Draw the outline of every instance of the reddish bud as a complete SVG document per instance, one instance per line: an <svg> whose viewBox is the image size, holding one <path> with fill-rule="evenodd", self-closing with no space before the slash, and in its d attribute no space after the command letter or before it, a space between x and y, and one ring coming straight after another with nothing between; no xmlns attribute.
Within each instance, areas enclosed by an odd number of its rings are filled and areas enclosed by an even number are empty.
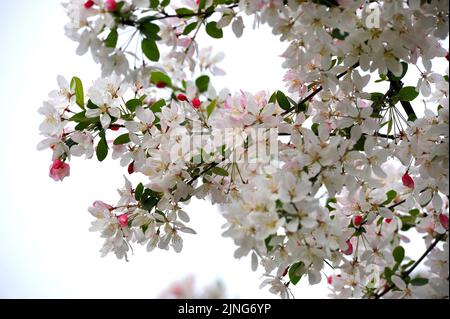
<svg viewBox="0 0 450 319"><path fill-rule="evenodd" d="M177 95L177 99L180 101L187 101L187 99L186 95L185 95L181 93Z"/></svg>
<svg viewBox="0 0 450 319"><path fill-rule="evenodd" d="M360 226L363 220L363 217L359 215L355 216L353 220L353 224L358 227L359 226Z"/></svg>
<svg viewBox="0 0 450 319"><path fill-rule="evenodd" d="M121 127L121 126L117 124L113 124L111 125L110 125L109 129L111 129L113 131L118 131Z"/></svg>
<svg viewBox="0 0 450 319"><path fill-rule="evenodd" d="M347 246L347 248L344 252L343 250L343 254L347 255L351 255L353 252L353 246L350 241L347 241L348 248Z"/></svg>
<svg viewBox="0 0 450 319"><path fill-rule="evenodd" d="M403 185L411 189L414 189L414 181L408 173L409 172L405 172L405 173L402 177L402 181Z"/></svg>
<svg viewBox="0 0 450 319"><path fill-rule="evenodd" d="M391 218L387 218L386 217L385 222L389 224L390 222L391 224L392 220Z"/></svg>
<svg viewBox="0 0 450 319"><path fill-rule="evenodd" d="M88 9L90 8L95 4L93 0L89 0L85 2L83 6L84 6L84 8Z"/></svg>
<svg viewBox="0 0 450 319"><path fill-rule="evenodd" d="M441 213L439 216L440 223L441 223L443 227L447 230L449 229L449 217Z"/></svg>
<svg viewBox="0 0 450 319"><path fill-rule="evenodd" d="M121 227L125 227L128 226L128 218L127 214L122 214L117 217L119 224Z"/></svg>
<svg viewBox="0 0 450 319"><path fill-rule="evenodd" d="M195 98L191 101L194 108L197 109L200 107L201 103L201 101L197 98Z"/></svg>
<svg viewBox="0 0 450 319"><path fill-rule="evenodd" d="M449 60L449 53L448 51L445 57L447 60L448 62Z"/></svg>
<svg viewBox="0 0 450 319"><path fill-rule="evenodd" d="M332 276L330 276L332 275L328 276L327 280L328 284L330 284L331 286L332 282Z"/></svg>
<svg viewBox="0 0 450 319"><path fill-rule="evenodd" d="M134 162L133 162L129 164L128 167L128 172L129 174L133 174L134 172Z"/></svg>
<svg viewBox="0 0 450 319"><path fill-rule="evenodd" d="M162 81L158 82L156 84L157 89L158 88L164 88L168 85L164 82Z"/></svg>
<svg viewBox="0 0 450 319"><path fill-rule="evenodd" d="M117 7L117 4L115 0L105 0L105 9L106 11L110 11L111 12L116 11Z"/></svg>

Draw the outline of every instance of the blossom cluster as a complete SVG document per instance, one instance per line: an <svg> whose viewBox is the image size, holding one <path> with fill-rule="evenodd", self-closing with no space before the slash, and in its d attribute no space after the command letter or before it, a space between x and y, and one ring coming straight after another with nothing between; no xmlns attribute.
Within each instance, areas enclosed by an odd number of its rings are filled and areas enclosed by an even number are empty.
<svg viewBox="0 0 450 319"><path fill-rule="evenodd" d="M85 91L81 80L75 76L70 82L58 76L58 87L38 111L46 118L39 128L45 137L38 149L50 148L53 152L50 177L62 181L70 172L69 161L73 155L104 160L110 152L130 174L139 174L146 179L134 187L127 177L116 204L95 201L88 211L96 218L91 227L105 238L102 255L112 252L119 258L127 258L132 243L145 245L148 251L158 248L181 251L183 244L182 233L193 234L185 208L193 196L219 204L226 222L224 236L232 238L237 247L235 257L251 256L252 270L263 267L265 279L262 284L285 299L292 296L291 287L305 277L312 286L326 279L330 286L330 296L338 298L425 297L448 298L449 106L448 70L435 70L435 61L449 59L442 42L448 37L448 1L380 1L372 4L361 0L318 1L246 0L155 1L73 0L65 4L70 20L65 33L80 44L77 53L83 54L90 50L95 61L102 65L102 76ZM223 54L212 54L212 48L200 49L195 37L202 28L213 38L221 38L225 27L230 26L237 37L245 30L243 15L253 16L255 25L265 23L290 46L283 54L287 92L230 92L226 89L216 91L209 76L225 74L217 65L223 58ZM419 233L426 246L423 265L409 257L404 247ZM411 87L403 83L405 75L414 68L421 74ZM374 82L385 84L386 92L370 92ZM263 155L265 160L252 160ZM160 56L160 49L168 51Z"/></svg>

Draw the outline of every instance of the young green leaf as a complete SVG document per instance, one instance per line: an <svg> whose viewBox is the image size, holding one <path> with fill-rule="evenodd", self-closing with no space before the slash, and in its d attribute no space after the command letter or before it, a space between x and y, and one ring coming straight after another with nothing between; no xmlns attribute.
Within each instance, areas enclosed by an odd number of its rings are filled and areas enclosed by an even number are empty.
<svg viewBox="0 0 450 319"><path fill-rule="evenodd" d="M209 22L206 26L206 31L208 35L214 38L222 38L223 36L223 31L217 26L217 22L211 21L213 22Z"/></svg>
<svg viewBox="0 0 450 319"><path fill-rule="evenodd" d="M403 247L401 246L397 246L393 251L393 255L394 259L398 265L399 264L403 261L403 260L405 256L405 251Z"/></svg>
<svg viewBox="0 0 450 319"><path fill-rule="evenodd" d="M134 112L138 106L142 106L142 100L140 99L132 99L126 102L126 107L132 112Z"/></svg>
<svg viewBox="0 0 450 319"><path fill-rule="evenodd" d="M139 183L136 188L135 191L135 199L138 201L140 201L144 190L144 187L142 183Z"/></svg>
<svg viewBox="0 0 450 319"><path fill-rule="evenodd" d="M212 173L218 175L223 176L227 176L229 175L227 171L224 169L220 167L213 167L211 170Z"/></svg>
<svg viewBox="0 0 450 319"><path fill-rule="evenodd" d="M393 201L397 196L397 192L395 190L391 190L386 193L387 198L385 202L384 201L383 205L387 205Z"/></svg>
<svg viewBox="0 0 450 319"><path fill-rule="evenodd" d="M183 35L187 35L191 32L197 27L198 23L199 22L193 22L189 24L184 28L183 33Z"/></svg>
<svg viewBox="0 0 450 319"><path fill-rule="evenodd" d="M107 157L108 151L108 147L107 142L105 137L102 137L98 143L96 151L97 159L101 162Z"/></svg>
<svg viewBox="0 0 450 319"><path fill-rule="evenodd" d="M82 82L78 77L73 77L71 81L71 89L75 91L76 103L80 108L84 110L85 109L84 104L84 92Z"/></svg>
<svg viewBox="0 0 450 319"><path fill-rule="evenodd" d="M415 87L410 86L406 86L401 89L398 94L398 97L400 101L408 101L410 102L414 100L419 94L416 90Z"/></svg>
<svg viewBox="0 0 450 319"><path fill-rule="evenodd" d="M210 80L208 76L206 75L202 75L196 79L195 83L200 93L207 91L209 84Z"/></svg>
<svg viewBox="0 0 450 319"><path fill-rule="evenodd" d="M156 62L159 60L160 56L160 54L158 48L155 41L153 40L148 39L144 39L141 44L143 53L144 53L147 58L152 61Z"/></svg>
<svg viewBox="0 0 450 319"><path fill-rule="evenodd" d="M207 114L208 118L209 118L215 109L217 105L217 100L213 100L207 107L206 110L207 108Z"/></svg>
<svg viewBox="0 0 450 319"><path fill-rule="evenodd" d="M171 86L172 84L171 78L167 75L166 74L159 71L156 71L151 73L150 81L153 83L165 83L166 85Z"/></svg>
<svg viewBox="0 0 450 319"><path fill-rule="evenodd" d="M422 286L427 284L429 280L427 278L423 278L417 277L413 279L410 282L411 285L416 286Z"/></svg>
<svg viewBox="0 0 450 319"><path fill-rule="evenodd" d="M276 94L276 99L279 105L282 109L286 110L290 109L290 105L291 106L289 101L283 92L279 91L277 91Z"/></svg>
<svg viewBox="0 0 450 319"><path fill-rule="evenodd" d="M115 48L117 44L118 38L118 34L117 29L112 29L105 40L104 41L105 46L111 48Z"/></svg>
<svg viewBox="0 0 450 319"><path fill-rule="evenodd" d="M303 274L304 263L302 262L297 262L290 266L288 274L289 274L289 277L292 284L295 285L300 281L301 277Z"/></svg>
<svg viewBox="0 0 450 319"><path fill-rule="evenodd" d="M130 140L129 133L126 133L119 136L114 140L113 144L116 145L122 145L130 142Z"/></svg>

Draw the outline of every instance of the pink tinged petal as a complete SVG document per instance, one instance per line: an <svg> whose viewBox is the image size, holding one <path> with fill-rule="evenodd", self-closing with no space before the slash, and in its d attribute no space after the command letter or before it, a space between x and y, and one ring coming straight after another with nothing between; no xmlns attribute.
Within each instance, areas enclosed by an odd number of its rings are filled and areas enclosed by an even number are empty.
<svg viewBox="0 0 450 319"><path fill-rule="evenodd" d="M439 220L443 227L447 230L449 230L449 217L441 213L439 216Z"/></svg>

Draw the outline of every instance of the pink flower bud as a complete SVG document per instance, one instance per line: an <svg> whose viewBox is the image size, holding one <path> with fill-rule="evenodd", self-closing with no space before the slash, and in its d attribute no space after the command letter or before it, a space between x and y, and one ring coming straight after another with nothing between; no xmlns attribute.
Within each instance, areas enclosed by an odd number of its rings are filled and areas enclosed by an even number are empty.
<svg viewBox="0 0 450 319"><path fill-rule="evenodd" d="M344 252L343 250L343 254L347 255L351 255L353 252L353 246L350 241L347 241L348 248L347 246L347 248Z"/></svg>
<svg viewBox="0 0 450 319"><path fill-rule="evenodd" d="M332 275L328 276L327 280L328 284L330 284L331 286L332 282L332 276L330 276Z"/></svg>
<svg viewBox="0 0 450 319"><path fill-rule="evenodd" d="M89 0L85 2L83 6L84 6L84 8L88 9L90 8L95 4L93 0Z"/></svg>
<svg viewBox="0 0 450 319"><path fill-rule="evenodd" d="M402 177L402 181L403 185L411 189L414 189L414 181L408 173L409 172L405 172L405 173Z"/></svg>
<svg viewBox="0 0 450 319"><path fill-rule="evenodd" d="M187 101L187 99L186 95L185 95L181 93L177 95L177 99L180 101Z"/></svg>
<svg viewBox="0 0 450 319"><path fill-rule="evenodd" d="M134 162L133 162L129 164L128 167L128 172L130 175L134 173Z"/></svg>
<svg viewBox="0 0 450 319"><path fill-rule="evenodd" d="M355 216L353 220L353 224L357 227L360 226L363 220L363 217L360 215L356 215L358 216Z"/></svg>
<svg viewBox="0 0 450 319"><path fill-rule="evenodd" d="M117 4L115 0L106 0L104 6L105 4L105 10L111 12L116 11L117 7Z"/></svg>
<svg viewBox="0 0 450 319"><path fill-rule="evenodd" d="M193 100L191 101L194 108L197 109L201 106L201 101L197 98L193 98L195 99L191 99Z"/></svg>
<svg viewBox="0 0 450 319"><path fill-rule="evenodd" d="M127 227L128 225L128 218L127 214L122 214L117 217L119 224L122 227Z"/></svg>
<svg viewBox="0 0 450 319"><path fill-rule="evenodd" d="M440 223L441 223L443 227L447 230L449 229L449 217L441 213L439 216Z"/></svg>
<svg viewBox="0 0 450 319"><path fill-rule="evenodd" d="M158 88L164 88L168 85L164 82L162 81L158 82L156 84L157 89Z"/></svg>
<svg viewBox="0 0 450 319"><path fill-rule="evenodd" d="M385 221L386 223L390 224L392 221L392 219L390 218L386 218Z"/></svg>
<svg viewBox="0 0 450 319"><path fill-rule="evenodd" d="M56 181L61 181L66 177L70 175L70 166L66 163L62 161L58 158L59 159L55 159L50 167L50 172L49 176Z"/></svg>

